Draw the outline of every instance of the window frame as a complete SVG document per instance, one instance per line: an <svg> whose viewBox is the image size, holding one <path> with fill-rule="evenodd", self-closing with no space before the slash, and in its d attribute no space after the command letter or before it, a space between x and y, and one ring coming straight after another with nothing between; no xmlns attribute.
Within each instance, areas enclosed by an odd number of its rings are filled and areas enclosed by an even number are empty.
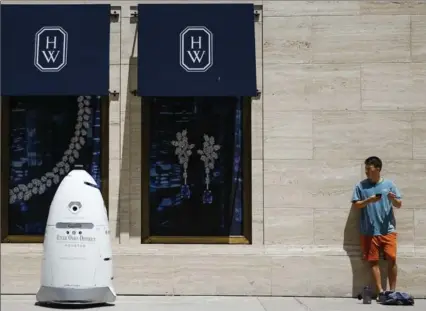
<svg viewBox="0 0 426 311"><path fill-rule="evenodd" d="M150 220L149 189L149 174L150 170L149 163L150 141L150 106L156 103L152 102L156 97L141 97L142 111L142 123L141 127L142 131L142 138L141 146L142 150L141 169L141 219L142 230L141 235L141 243L146 244L252 244L252 152L251 127L252 97L240 97L243 106L242 115L243 136L242 157L243 161L242 166L242 170L243 176L248 176L243 179L243 234L239 236L196 236L192 237L186 236L154 236L150 234Z"/></svg>
<svg viewBox="0 0 426 311"><path fill-rule="evenodd" d="M10 155L8 151L10 147L9 139L10 137L10 96L1 96L1 107L0 111L1 117L1 144L0 148L1 156L1 185L0 189L1 219L1 243L43 243L44 239L44 235L9 235L8 229L9 225L9 183L10 165L9 161ZM101 187L101 192L108 214L109 171L109 96L101 96L100 102L101 106Z"/></svg>

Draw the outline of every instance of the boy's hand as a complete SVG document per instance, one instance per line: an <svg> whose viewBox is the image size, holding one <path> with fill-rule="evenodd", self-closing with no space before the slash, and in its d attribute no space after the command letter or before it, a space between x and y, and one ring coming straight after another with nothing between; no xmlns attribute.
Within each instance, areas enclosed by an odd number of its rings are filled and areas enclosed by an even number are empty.
<svg viewBox="0 0 426 311"><path fill-rule="evenodd" d="M392 192L389 192L387 195L390 200L395 199L396 199L396 194Z"/></svg>
<svg viewBox="0 0 426 311"><path fill-rule="evenodd" d="M374 195L370 196L367 200L368 200L368 203L374 203L381 200L381 197L377 197L376 195Z"/></svg>

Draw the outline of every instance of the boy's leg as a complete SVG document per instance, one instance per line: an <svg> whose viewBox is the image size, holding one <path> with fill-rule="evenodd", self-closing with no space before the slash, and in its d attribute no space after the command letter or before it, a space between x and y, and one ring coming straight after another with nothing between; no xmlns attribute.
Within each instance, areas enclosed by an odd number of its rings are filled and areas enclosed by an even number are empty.
<svg viewBox="0 0 426 311"><path fill-rule="evenodd" d="M363 254L363 259L369 262L376 287L379 293L383 292L379 262L379 248L380 246L378 238L373 236L361 236L361 246Z"/></svg>
<svg viewBox="0 0 426 311"><path fill-rule="evenodd" d="M388 276L390 289L391 291L395 291L397 279L397 267L396 263L397 245L397 234L395 231L384 236L381 236L381 240L383 244L384 250L385 255L388 262Z"/></svg>

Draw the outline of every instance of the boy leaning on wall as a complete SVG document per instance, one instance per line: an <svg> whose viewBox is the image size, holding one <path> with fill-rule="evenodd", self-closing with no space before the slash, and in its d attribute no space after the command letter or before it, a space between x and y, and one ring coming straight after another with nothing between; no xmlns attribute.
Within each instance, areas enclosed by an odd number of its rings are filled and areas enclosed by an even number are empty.
<svg viewBox="0 0 426 311"><path fill-rule="evenodd" d="M379 302L384 296L384 292L381 281L379 262L380 251L383 250L386 259L388 263L388 275L390 291L395 291L397 278L397 267L396 263L397 243L396 223L393 208L401 208L402 204L401 195L399 190L392 180L386 179L381 176L382 162L379 157L373 156L368 158L364 161L366 178L358 183L355 187L352 198L352 207L361 209L360 227L361 237L361 246L364 259L370 264L373 277L378 293Z"/></svg>

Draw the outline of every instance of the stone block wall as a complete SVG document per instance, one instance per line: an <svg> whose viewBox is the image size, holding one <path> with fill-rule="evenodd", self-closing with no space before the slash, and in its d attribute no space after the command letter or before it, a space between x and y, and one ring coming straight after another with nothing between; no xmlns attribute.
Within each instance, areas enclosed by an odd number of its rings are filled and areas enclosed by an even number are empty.
<svg viewBox="0 0 426 311"><path fill-rule="evenodd" d="M426 198L422 192L425 182L426 112L426 1L263 1L263 73L264 77L263 132L263 159L264 175L264 228L265 244L330 245L358 245L357 236L344 236L345 229L352 230L352 222L349 216L349 202L354 184L364 177L362 160L371 155L377 155L384 160L384 176L393 179L404 194L404 208L397 211L398 229L400 233L400 245L415 250L424 250L426 231Z"/></svg>
<svg viewBox="0 0 426 311"><path fill-rule="evenodd" d="M263 95L252 103L252 182L253 244L246 246L211 245L140 245L141 223L141 138L142 132L140 98L131 95L137 84L137 30L131 15L141 1L75 1L71 3L111 3L120 14L119 22L111 24L111 71L110 89L121 93L110 104L110 136L109 197L110 224L114 237L115 282L117 291L122 294L279 295L353 296L369 281L368 271L361 261L359 252L358 211L351 211L349 202L354 184L364 177L362 160L371 155L380 156L384 162L384 176L395 181L404 194L404 207L396 212L399 235L399 286L419 297L425 297L426 271L426 99L426 2L417 0L389 1L254 1L261 11L260 20L255 24L258 86ZM42 245L2 245L1 265L2 293L34 293L38 287ZM4 3L31 3L35 2L9 0ZM55 1L36 1L48 4Z"/></svg>

